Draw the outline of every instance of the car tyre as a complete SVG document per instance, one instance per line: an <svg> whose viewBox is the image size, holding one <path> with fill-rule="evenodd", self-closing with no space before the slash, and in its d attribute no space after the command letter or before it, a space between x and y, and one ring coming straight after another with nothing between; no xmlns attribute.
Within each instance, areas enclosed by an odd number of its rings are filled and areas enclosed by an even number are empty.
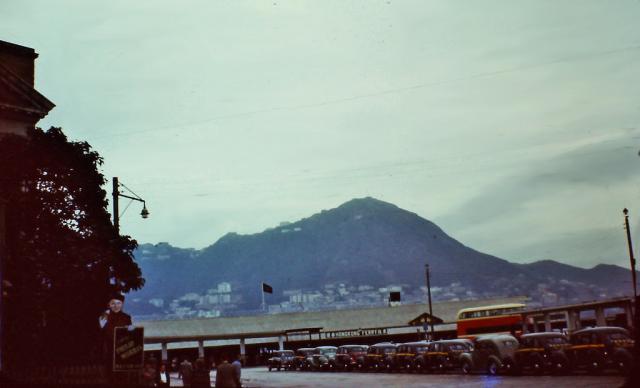
<svg viewBox="0 0 640 388"><path fill-rule="evenodd" d="M494 376L498 374L499 369L499 365L497 361L492 359L491 361L490 359L487 365L487 374Z"/></svg>
<svg viewBox="0 0 640 388"><path fill-rule="evenodd" d="M467 375L471 374L472 368L470 361L466 360L464 360L461 364L461 370L463 374Z"/></svg>

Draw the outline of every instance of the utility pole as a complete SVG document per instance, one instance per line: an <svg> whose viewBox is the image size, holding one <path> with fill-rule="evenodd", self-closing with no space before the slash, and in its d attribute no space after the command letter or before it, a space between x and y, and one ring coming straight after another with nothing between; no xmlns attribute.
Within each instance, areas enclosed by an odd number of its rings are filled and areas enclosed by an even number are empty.
<svg viewBox="0 0 640 388"><path fill-rule="evenodd" d="M119 225L119 197L121 197L140 202L143 204L143 208L140 214L143 219L148 218L149 212L146 207L146 201L136 194L130 189L123 185L119 183L118 177L113 177L112 181L113 213L113 224L118 234L119 234L120 230ZM120 192L120 186L124 187L132 195L127 195Z"/></svg>
<svg viewBox="0 0 640 388"><path fill-rule="evenodd" d="M637 298L637 294L636 273L635 267L636 265L636 261L634 257L632 243L630 228L628 218L628 209L624 208L623 211L625 222L625 226L627 238L631 269L633 289L634 303Z"/></svg>
<svg viewBox="0 0 640 388"><path fill-rule="evenodd" d="M432 302L431 296L430 281L430 275L429 264L425 264L426 281L428 297L429 312L430 334L431 340L435 339L434 338L434 328L433 321Z"/></svg>
<svg viewBox="0 0 640 388"><path fill-rule="evenodd" d="M113 185L112 189L113 203L113 224L115 228L117 233L119 234L119 203L118 205L119 199L119 186L118 177L113 177L112 183Z"/></svg>

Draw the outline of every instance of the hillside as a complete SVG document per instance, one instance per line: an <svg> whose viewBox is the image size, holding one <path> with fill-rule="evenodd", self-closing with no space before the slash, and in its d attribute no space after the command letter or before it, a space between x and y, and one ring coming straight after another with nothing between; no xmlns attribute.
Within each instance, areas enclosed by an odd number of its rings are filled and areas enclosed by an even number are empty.
<svg viewBox="0 0 640 388"><path fill-rule="evenodd" d="M175 248L167 244L141 245L136 256L147 282L143 290L133 295L139 299L161 298L170 300L190 292L201 293L220 282L228 282L243 296L238 303L240 309L253 309L260 301L259 285L263 280L275 288L274 300L280 297L283 290L317 290L328 284L367 285L381 287L392 284L404 284L406 290L424 285L424 263L430 263L433 287L445 287L458 284L469 297L523 295L539 296L556 294L562 300L620 295L626 290L630 276L627 270L616 266L600 265L588 270L548 260L527 264L516 264L477 251L453 239L435 224L415 214L388 203L371 198L351 200L334 209L326 210L307 218L251 235L227 234L212 245L201 250Z"/></svg>

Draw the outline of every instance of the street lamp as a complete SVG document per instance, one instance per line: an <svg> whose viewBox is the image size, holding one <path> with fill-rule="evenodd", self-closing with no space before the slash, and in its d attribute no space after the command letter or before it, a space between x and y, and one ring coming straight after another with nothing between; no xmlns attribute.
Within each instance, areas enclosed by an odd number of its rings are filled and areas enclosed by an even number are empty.
<svg viewBox="0 0 640 388"><path fill-rule="evenodd" d="M121 197L140 202L144 205L140 215L143 219L147 219L150 214L146 207L146 201L139 196L130 189L124 185L119 183L118 177L113 177L113 189L112 193L113 197L113 223L116 230L119 235L119 197ZM128 191L131 195L120 193L120 187L122 187Z"/></svg>
<svg viewBox="0 0 640 388"><path fill-rule="evenodd" d="M634 297L634 303L637 297L636 273L635 269L636 261L633 254L633 250L630 230L628 218L628 209L624 207L623 211L625 222L625 226L627 238L629 254L630 258L630 262L632 277Z"/></svg>

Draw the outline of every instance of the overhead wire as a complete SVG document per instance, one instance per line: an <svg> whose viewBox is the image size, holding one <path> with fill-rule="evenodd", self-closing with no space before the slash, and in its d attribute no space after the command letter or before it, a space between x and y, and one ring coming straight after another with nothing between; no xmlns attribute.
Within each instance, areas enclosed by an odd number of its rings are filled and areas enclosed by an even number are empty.
<svg viewBox="0 0 640 388"><path fill-rule="evenodd" d="M180 123L162 126L156 126L143 129L109 134L93 137L95 139L107 138L121 136L128 136L151 132L165 131L204 124L219 120L234 118L278 111L289 111L313 108L376 97L447 84L483 78L493 77L499 75L528 70L561 63L572 62L640 49L640 45L629 46L578 55L571 57L561 58L544 62L485 72L478 73L449 79L426 82L404 87L399 87L368 93L303 104L265 108L210 117L202 120Z"/></svg>

